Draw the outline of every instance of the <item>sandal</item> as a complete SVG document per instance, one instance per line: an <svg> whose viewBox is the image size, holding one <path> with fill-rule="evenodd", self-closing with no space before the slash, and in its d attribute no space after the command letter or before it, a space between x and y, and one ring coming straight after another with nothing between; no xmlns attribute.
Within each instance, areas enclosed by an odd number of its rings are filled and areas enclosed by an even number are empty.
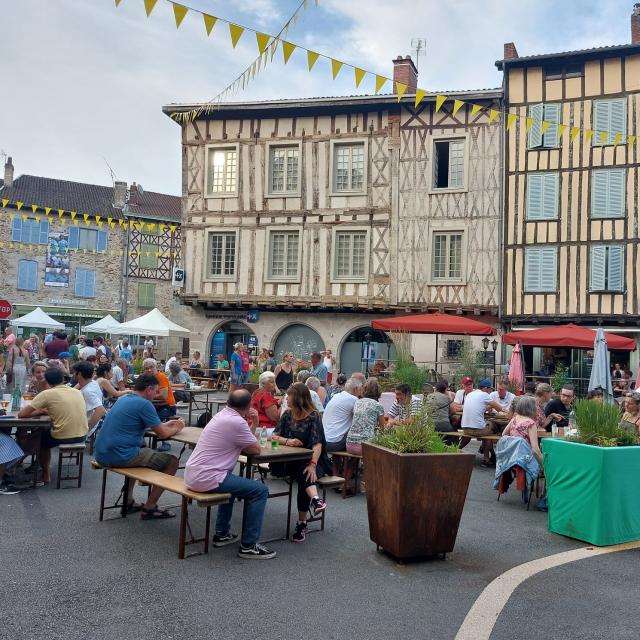
<svg viewBox="0 0 640 640"><path fill-rule="evenodd" d="M157 506L152 509L145 509L143 506L141 509L141 520L163 519L174 518L176 514L164 509L159 509Z"/></svg>
<svg viewBox="0 0 640 640"><path fill-rule="evenodd" d="M127 514L130 514L138 512L142 510L143 508L143 504L133 501L127 504Z"/></svg>

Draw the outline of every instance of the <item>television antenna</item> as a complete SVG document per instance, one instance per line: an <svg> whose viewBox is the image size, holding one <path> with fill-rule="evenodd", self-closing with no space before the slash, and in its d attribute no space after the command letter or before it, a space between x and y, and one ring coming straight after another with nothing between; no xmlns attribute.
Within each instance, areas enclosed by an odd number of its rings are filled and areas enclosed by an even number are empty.
<svg viewBox="0 0 640 640"><path fill-rule="evenodd" d="M412 52L415 56L416 69L419 70L419 63L420 57L426 55L426 45L427 41L423 38L413 38L411 41L411 46Z"/></svg>

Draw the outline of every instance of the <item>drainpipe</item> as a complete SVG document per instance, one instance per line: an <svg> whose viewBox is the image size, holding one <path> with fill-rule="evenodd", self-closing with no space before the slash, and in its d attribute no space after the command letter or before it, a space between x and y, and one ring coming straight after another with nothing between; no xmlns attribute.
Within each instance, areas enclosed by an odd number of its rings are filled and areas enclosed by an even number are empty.
<svg viewBox="0 0 640 640"><path fill-rule="evenodd" d="M503 65L503 76L501 106L501 127L499 157L500 174L501 182L499 201L498 247L498 293L499 297L498 304L498 318L501 329L503 324L504 268L505 253L504 248L504 226L506 219L505 204L505 194L507 177L505 173L506 137L506 128L504 124L507 110L507 95L508 87L507 72ZM501 341L501 364L504 364L506 351L504 343Z"/></svg>
<svg viewBox="0 0 640 640"><path fill-rule="evenodd" d="M121 284L121 314L122 322L125 322L128 309L128 301L129 279L128 273L129 253L130 230L130 226L127 225L125 236L123 240L123 249L122 268L123 276ZM126 204L122 211L126 219Z"/></svg>

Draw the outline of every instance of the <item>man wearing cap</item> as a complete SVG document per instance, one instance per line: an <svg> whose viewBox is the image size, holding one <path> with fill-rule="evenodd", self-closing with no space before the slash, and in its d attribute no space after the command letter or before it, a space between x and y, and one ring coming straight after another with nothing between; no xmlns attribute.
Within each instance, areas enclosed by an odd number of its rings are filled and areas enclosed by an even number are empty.
<svg viewBox="0 0 640 640"><path fill-rule="evenodd" d="M454 403L460 406L461 411L464 404L466 396L474 390L473 382L472 378L468 376L464 376L461 380L461 388L456 391L454 399Z"/></svg>
<svg viewBox="0 0 640 640"><path fill-rule="evenodd" d="M480 437L493 435L492 427L486 424L485 415L487 408L492 408L499 412L503 411L502 406L497 402L490 398L489 393L491 390L491 381L487 378L479 380L478 389L472 391L465 396L462 416L461 425L466 437L461 438L460 444L460 448L464 448L470 441L470 437ZM493 442L489 440L482 442L484 457L483 464L490 467L493 451Z"/></svg>

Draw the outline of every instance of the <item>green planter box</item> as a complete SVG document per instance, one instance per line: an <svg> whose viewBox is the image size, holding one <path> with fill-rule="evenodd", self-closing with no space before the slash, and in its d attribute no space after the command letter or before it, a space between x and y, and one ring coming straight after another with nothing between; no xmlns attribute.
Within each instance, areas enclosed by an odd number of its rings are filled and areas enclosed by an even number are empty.
<svg viewBox="0 0 640 640"><path fill-rule="evenodd" d="M543 456L548 498L548 527L550 531L599 546L604 546L640 540L640 446L605 448L547 438L542 441Z"/></svg>

